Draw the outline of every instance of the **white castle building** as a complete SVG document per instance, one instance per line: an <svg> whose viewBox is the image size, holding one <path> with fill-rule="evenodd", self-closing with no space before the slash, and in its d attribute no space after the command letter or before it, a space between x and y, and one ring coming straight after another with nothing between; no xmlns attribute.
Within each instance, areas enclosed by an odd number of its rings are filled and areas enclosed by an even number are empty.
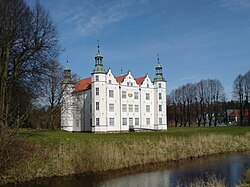
<svg viewBox="0 0 250 187"><path fill-rule="evenodd" d="M98 51L95 57L95 67L90 77L81 80L76 84L74 85L71 80L71 70L67 67L64 72L63 92L61 114L61 129L68 131L108 132L118 131L141 130L167 130L166 90L166 82L162 73L162 67L158 59L158 63L155 68L156 72L154 80L151 80L148 75L134 79L130 71L125 75L115 77L110 69L106 72L103 66L103 57L100 52L98 44Z"/></svg>

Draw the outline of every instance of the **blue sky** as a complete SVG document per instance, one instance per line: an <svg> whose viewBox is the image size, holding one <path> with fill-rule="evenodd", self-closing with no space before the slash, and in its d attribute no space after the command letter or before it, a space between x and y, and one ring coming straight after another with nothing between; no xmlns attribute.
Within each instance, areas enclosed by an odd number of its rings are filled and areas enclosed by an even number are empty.
<svg viewBox="0 0 250 187"><path fill-rule="evenodd" d="M97 50L96 41L100 39L100 48L104 58L104 65L106 70L110 67L116 76L120 75L121 66L125 74L129 69L134 77L140 77L148 73L153 80L155 72L154 68L157 62L157 52L160 56L160 61L163 66L164 75L168 83L167 93L171 93L171 90L189 82L197 82L202 79L212 78L220 80L224 86L227 94L227 98L231 99L232 84L235 78L238 74L243 74L250 69L250 0L84 0L43 0L39 2L47 8L57 26L60 36L60 41L63 51L59 59L61 63L65 65L68 57L70 68L75 72L82 78L89 77L94 67L94 57ZM26 0L32 4L36 0Z"/></svg>

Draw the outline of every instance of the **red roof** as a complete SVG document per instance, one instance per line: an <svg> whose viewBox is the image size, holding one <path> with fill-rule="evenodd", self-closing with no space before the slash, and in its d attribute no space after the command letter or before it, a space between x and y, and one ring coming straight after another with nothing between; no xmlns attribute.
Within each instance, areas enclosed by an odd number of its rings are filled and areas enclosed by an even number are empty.
<svg viewBox="0 0 250 187"><path fill-rule="evenodd" d="M145 79L145 75L144 77L135 78L136 83L139 85L141 85Z"/></svg>
<svg viewBox="0 0 250 187"><path fill-rule="evenodd" d="M78 92L87 90L91 89L91 77L87 78L81 80L76 84L74 92ZM122 83L126 77L128 75L121 75L123 76L116 77L116 81L119 83ZM145 77L138 77L140 78L135 78L136 83L139 85L141 85L145 79Z"/></svg>
<svg viewBox="0 0 250 187"><path fill-rule="evenodd" d="M116 81L119 83L122 83L127 75L121 75L123 76L116 77Z"/></svg>
<svg viewBox="0 0 250 187"><path fill-rule="evenodd" d="M87 90L91 89L91 77L87 78L81 80L76 84L74 92L78 92Z"/></svg>
<svg viewBox="0 0 250 187"><path fill-rule="evenodd" d="M240 111L238 108L237 110L234 110L228 115L232 117L239 116L240 116ZM244 111L243 109L243 116L248 116L248 111L246 110Z"/></svg>

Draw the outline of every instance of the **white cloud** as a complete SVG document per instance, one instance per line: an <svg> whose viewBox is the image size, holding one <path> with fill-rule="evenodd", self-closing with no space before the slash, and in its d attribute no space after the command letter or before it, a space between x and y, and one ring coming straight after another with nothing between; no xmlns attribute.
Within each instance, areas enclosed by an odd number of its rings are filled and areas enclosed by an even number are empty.
<svg viewBox="0 0 250 187"><path fill-rule="evenodd" d="M64 4L66 9L66 6L68 11L65 19L66 23L71 24L74 26L78 34L82 36L91 34L96 33L105 27L114 23L119 22L128 17L133 16L139 14L145 9L139 8L148 2L148 0L137 0L139 1L132 0L128 0L124 1L122 0L117 1L103 1L102 3L95 1L90 1L86 2L80 1L77 4L71 5ZM70 8L67 7L70 6Z"/></svg>
<svg viewBox="0 0 250 187"><path fill-rule="evenodd" d="M221 0L221 6L224 7L235 10L239 10L246 9L250 8L250 0Z"/></svg>

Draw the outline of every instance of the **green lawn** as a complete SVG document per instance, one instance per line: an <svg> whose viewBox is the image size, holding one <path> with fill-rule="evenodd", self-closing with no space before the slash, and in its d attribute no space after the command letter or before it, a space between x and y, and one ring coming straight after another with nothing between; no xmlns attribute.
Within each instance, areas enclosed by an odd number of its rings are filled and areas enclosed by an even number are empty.
<svg viewBox="0 0 250 187"><path fill-rule="evenodd" d="M198 135L220 134L229 135L245 135L250 132L250 127L246 126L243 127L239 126L224 126L222 127L171 127L167 131L151 132L140 132L118 133L108 133L104 134L88 133L84 133L74 132L74 133L56 130L39 130L21 129L20 132L21 137L37 143L55 143L63 141L89 141L93 142L97 141L98 142L102 141L109 142L128 142L141 139L143 140L147 139L154 140L158 140L167 137L178 137Z"/></svg>

